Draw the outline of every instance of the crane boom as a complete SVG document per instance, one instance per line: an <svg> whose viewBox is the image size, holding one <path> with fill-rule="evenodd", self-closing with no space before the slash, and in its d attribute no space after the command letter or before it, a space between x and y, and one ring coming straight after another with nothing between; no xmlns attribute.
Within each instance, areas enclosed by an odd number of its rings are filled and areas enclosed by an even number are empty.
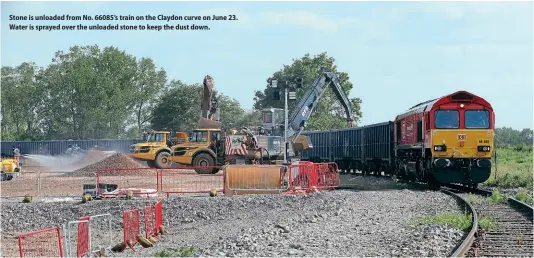
<svg viewBox="0 0 534 258"><path fill-rule="evenodd" d="M326 89L330 86L334 93L341 103L345 111L349 127L353 127L353 123L352 104L342 88L336 73L332 72L323 72L314 82L311 88L299 102L289 118L288 137L292 138L291 142L295 143L296 139L299 137L311 115L318 104Z"/></svg>

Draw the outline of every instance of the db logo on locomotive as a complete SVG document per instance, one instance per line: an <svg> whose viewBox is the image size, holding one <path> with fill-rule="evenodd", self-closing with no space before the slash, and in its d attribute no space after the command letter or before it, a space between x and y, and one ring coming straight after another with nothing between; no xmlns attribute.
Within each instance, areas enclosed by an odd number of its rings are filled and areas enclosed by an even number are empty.
<svg viewBox="0 0 534 258"><path fill-rule="evenodd" d="M465 141L467 137L466 134L458 134L457 137L458 140L461 141Z"/></svg>

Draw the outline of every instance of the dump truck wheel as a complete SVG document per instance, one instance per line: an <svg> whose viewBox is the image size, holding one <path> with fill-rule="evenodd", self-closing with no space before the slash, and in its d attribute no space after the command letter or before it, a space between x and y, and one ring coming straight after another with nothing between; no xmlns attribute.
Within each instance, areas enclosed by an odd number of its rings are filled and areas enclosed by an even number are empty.
<svg viewBox="0 0 534 258"><path fill-rule="evenodd" d="M167 152L160 152L156 157L155 164L157 169L158 167L159 169L168 167L170 162L169 161L170 154Z"/></svg>
<svg viewBox="0 0 534 258"><path fill-rule="evenodd" d="M215 161L213 157L210 155L206 153L202 153L198 155L193 159L193 166L198 167L211 167L215 165ZM196 168L195 171L199 174L214 174L213 171L217 171L216 169L212 168Z"/></svg>
<svg viewBox="0 0 534 258"><path fill-rule="evenodd" d="M147 165L148 165L148 167L152 168L156 168L156 166L155 161L151 160L147 160L149 161L146 161Z"/></svg>

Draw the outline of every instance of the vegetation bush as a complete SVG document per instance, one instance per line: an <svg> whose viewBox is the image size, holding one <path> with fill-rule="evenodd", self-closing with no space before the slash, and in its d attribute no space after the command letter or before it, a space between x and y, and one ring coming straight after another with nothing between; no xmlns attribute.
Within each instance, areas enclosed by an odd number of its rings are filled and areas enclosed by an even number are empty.
<svg viewBox="0 0 534 258"><path fill-rule="evenodd" d="M515 146L496 148L497 157L493 167L491 177L486 181L485 185L501 188L517 188L521 187L531 189L533 188L533 157L532 146L520 145Z"/></svg>

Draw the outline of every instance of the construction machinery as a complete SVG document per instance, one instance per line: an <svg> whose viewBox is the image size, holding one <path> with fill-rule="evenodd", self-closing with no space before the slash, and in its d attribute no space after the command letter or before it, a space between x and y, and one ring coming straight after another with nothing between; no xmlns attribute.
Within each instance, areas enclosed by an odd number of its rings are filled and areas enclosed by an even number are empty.
<svg viewBox="0 0 534 258"><path fill-rule="evenodd" d="M19 176L21 172L21 165L17 158L13 157L2 157L1 161L0 174L0 180L3 181L9 181Z"/></svg>
<svg viewBox="0 0 534 258"><path fill-rule="evenodd" d="M148 132L144 132L143 135L144 142L136 144L130 146L129 156L135 159L146 162L149 167L156 168L160 168L167 167L170 162L168 158L171 152L171 147L179 143L184 143L188 141L188 137L186 133L182 132L176 132L175 138L172 138L169 131L161 131L149 130Z"/></svg>
<svg viewBox="0 0 534 258"><path fill-rule="evenodd" d="M172 145L163 143L168 139L169 132L153 132L149 137L152 141L131 145L130 156L137 159L144 160L152 166L159 168L168 167L172 162L195 167L196 172L200 174L214 174L218 172L220 166L227 164L283 164L284 145L283 130L276 130L283 121L280 110L272 108L264 109L264 128L255 132L251 129L244 127L238 132L227 135L221 125L218 101L213 93L214 79L208 75L204 79L204 91L201 108L202 114L196 129L191 132L187 141ZM308 136L300 135L312 113L326 89L330 86L345 109L350 126L352 126L353 119L351 103L340 85L337 74L330 72L324 72L314 82L312 88L297 105L289 120L288 137L289 144L288 153L291 158L300 152L312 148L312 143Z"/></svg>
<svg viewBox="0 0 534 258"><path fill-rule="evenodd" d="M81 155L86 154L86 151L82 149L76 144L73 145L69 144L68 148L65 152L66 157L67 156L71 156L72 157Z"/></svg>
<svg viewBox="0 0 534 258"><path fill-rule="evenodd" d="M213 92L214 82L212 76L206 75L203 82L204 87L201 105L201 116L197 126L198 129L192 131L189 135L184 132L177 132L175 140L170 138L170 132L166 131L150 131L145 135L146 142L135 144L131 146L129 156L138 160L146 161L149 167L164 168L169 166L171 162L180 164L191 165L198 167L214 166L221 162L213 157L222 152L215 148L215 142L220 140L221 129L220 114L218 104L218 100ZM218 170L208 169L197 169L197 173L204 174L216 173Z"/></svg>
<svg viewBox="0 0 534 258"><path fill-rule="evenodd" d="M333 72L325 72L316 78L311 88L299 102L289 118L287 132L288 141L284 141L284 132L283 128L284 116L284 110L276 108L266 108L262 110L264 123L263 127L258 129L258 134L254 136L245 132L245 135L236 135L226 136L230 139L226 140L232 145L226 147L227 155L232 155L237 164L249 164L252 157L250 154L254 152L256 158L258 152L261 152L262 163L266 162L279 164L283 158L285 147L288 151L288 157L298 158L301 153L314 147L309 137L301 134L305 127L308 120L318 104L326 89L330 87L340 102L345 112L349 128L354 126L354 120L352 112L352 104L342 88L337 74ZM257 140L248 142L256 144L247 144L247 140L253 137ZM288 142L288 146L283 145L284 142Z"/></svg>

